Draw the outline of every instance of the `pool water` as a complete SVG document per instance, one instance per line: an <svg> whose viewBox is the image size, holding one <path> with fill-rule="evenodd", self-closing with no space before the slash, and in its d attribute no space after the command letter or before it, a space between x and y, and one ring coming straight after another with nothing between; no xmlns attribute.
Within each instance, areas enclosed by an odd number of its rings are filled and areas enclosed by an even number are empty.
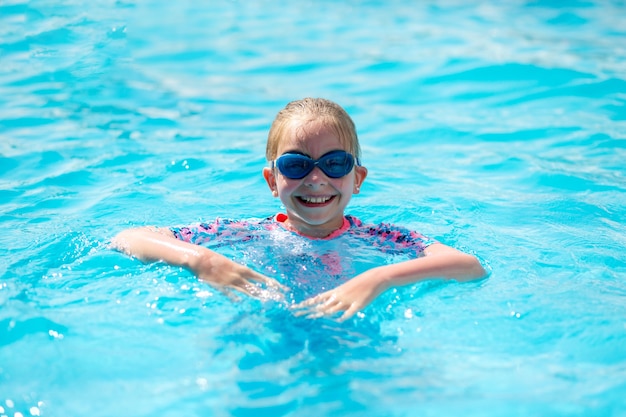
<svg viewBox="0 0 626 417"><path fill-rule="evenodd" d="M624 1L511 1L500 4L441 1L248 2L238 1L32 1L6 0L0 3L0 322L0 416L459 416L626 416L626 34ZM369 174L360 195L354 197L348 212L366 221L399 223L479 256L492 271L488 279L470 284L428 282L387 292L361 313L345 323L296 317L282 304L241 298L236 302L180 269L162 264L144 264L108 249L109 238L128 226L188 224L217 217L258 218L282 211L261 177L267 132L274 115L289 101L307 96L326 97L344 106L356 122ZM244 250L232 254L242 262L259 263L263 258Z"/></svg>

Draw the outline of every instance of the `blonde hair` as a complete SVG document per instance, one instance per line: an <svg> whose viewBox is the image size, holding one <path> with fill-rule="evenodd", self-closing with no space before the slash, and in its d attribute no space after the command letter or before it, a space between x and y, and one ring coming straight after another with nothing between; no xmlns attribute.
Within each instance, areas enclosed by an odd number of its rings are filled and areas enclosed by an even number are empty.
<svg viewBox="0 0 626 417"><path fill-rule="evenodd" d="M361 158L361 152L354 122L343 108L337 104L329 100L321 98L304 98L304 99L293 101L287 104L277 115L273 122L269 131L266 149L266 157L268 161L272 161L278 157L277 153L280 141L286 133L292 121L297 120L305 123L315 121L322 121L325 125L334 129L338 135L340 141L346 146L347 150L357 158Z"/></svg>

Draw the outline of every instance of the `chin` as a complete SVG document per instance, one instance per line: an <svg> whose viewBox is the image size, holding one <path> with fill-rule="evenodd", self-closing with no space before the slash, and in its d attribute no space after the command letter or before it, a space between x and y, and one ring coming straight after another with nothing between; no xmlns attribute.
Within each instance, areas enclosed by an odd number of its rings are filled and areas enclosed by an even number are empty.
<svg viewBox="0 0 626 417"><path fill-rule="evenodd" d="M311 226L323 226L327 225L336 221L340 223L340 226L343 221L343 217L340 222L339 222L335 216L331 217L327 217L321 218L317 217L313 218L309 217L300 217L302 220Z"/></svg>

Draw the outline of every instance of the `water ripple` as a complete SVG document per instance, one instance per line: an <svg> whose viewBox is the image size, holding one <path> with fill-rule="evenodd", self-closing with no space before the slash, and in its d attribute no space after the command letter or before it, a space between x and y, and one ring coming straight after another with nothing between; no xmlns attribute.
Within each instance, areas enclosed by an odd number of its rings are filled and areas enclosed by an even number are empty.
<svg viewBox="0 0 626 417"><path fill-rule="evenodd" d="M0 356L0 414L56 414L120 415L132 409L137 415L219 413L242 415L271 414L474 415L596 414L623 408L624 307L626 154L625 125L626 58L623 2L607 0L570 3L517 1L477 4L453 0L434 1L253 3L219 0L208 6L191 0L134 2L18 1L0 3L0 220ZM474 285L431 283L386 292L356 319L343 324L294 318L286 308L250 300L234 303L184 270L157 263L146 265L106 248L108 241L121 228L146 224L184 224L216 217L266 216L283 209L268 191L261 174L268 127L275 114L287 101L304 96L326 96L344 105L356 121L369 174L360 194L353 199L349 211L367 220L400 222L486 259L492 271L490 278ZM268 265L257 246L243 258ZM359 263L359 248L355 248L349 264Z"/></svg>

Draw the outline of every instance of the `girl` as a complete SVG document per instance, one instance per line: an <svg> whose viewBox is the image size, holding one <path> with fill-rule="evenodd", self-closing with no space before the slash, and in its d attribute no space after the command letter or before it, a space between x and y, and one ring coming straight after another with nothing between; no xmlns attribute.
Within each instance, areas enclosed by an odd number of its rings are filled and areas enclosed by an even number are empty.
<svg viewBox="0 0 626 417"><path fill-rule="evenodd" d="M214 223L180 228L139 228L122 231L113 240L113 247L145 261L162 261L187 268L200 279L224 290L233 289L262 299L277 298L287 288L275 280L203 246L210 241L235 237L244 240L255 239L259 232L275 230L288 231L294 238L305 240L361 239L383 251L392 250L410 254L411 259L394 264L387 264L371 268L336 287L293 305L297 314L319 317L341 314L339 320L343 321L368 305L378 296L391 287L409 284L429 279L452 279L464 281L485 277L485 271L476 258L430 239L416 232L392 225L365 225L357 218L343 214L353 194L358 194L367 174L367 169L360 164L360 148L354 123L344 109L329 100L308 98L292 102L279 112L270 129L265 156L271 165L263 169L263 175L274 197L279 197L287 212L260 221L238 222L217 219Z"/></svg>

